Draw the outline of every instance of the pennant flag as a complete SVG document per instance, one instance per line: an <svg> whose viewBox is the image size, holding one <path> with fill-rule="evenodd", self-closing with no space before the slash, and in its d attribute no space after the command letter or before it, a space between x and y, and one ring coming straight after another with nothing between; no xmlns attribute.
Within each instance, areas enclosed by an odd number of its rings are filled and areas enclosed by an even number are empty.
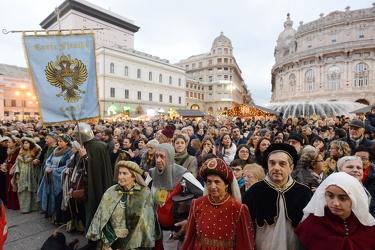
<svg viewBox="0 0 375 250"><path fill-rule="evenodd" d="M46 124L50 124L75 120L76 121L97 118L100 116L96 70L95 50L95 46L93 34L46 35L25 35L24 33L23 38L28 65L34 89L37 95L42 123Z"/></svg>

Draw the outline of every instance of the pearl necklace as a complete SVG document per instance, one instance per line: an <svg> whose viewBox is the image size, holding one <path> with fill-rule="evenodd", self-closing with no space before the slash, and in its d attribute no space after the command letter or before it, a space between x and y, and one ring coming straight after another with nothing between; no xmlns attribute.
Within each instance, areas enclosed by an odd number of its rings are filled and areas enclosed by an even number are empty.
<svg viewBox="0 0 375 250"><path fill-rule="evenodd" d="M221 202L219 201L220 202L216 202L212 200L211 201L210 195L208 195L208 199L211 204L217 208L219 208L217 207L223 204L227 201L229 200L230 196L227 192L226 197L223 198Z"/></svg>

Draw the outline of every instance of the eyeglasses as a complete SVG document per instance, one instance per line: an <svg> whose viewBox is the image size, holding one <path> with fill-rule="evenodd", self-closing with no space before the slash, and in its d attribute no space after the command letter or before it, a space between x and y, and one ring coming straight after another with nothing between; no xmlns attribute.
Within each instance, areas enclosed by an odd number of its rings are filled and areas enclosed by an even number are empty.
<svg viewBox="0 0 375 250"><path fill-rule="evenodd" d="M328 150L337 150L337 148L332 147Z"/></svg>
<svg viewBox="0 0 375 250"><path fill-rule="evenodd" d="M240 168L230 168L235 172L237 172L243 170Z"/></svg>
<svg viewBox="0 0 375 250"><path fill-rule="evenodd" d="M245 150L240 150L239 153L245 154L249 154L249 151Z"/></svg>
<svg viewBox="0 0 375 250"><path fill-rule="evenodd" d="M244 175L244 178L246 178L250 179L255 178L251 175Z"/></svg>
<svg viewBox="0 0 375 250"><path fill-rule="evenodd" d="M362 161L366 161L370 159L366 157L357 156L360 157Z"/></svg>

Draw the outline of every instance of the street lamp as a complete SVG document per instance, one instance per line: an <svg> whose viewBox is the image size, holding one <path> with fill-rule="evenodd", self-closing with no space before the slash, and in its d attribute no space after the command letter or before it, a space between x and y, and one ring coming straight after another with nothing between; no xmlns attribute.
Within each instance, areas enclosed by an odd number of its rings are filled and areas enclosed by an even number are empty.
<svg viewBox="0 0 375 250"><path fill-rule="evenodd" d="M26 96L28 97L32 95L31 94L30 92L26 90L24 85L21 85L21 91L16 91L15 94L17 96L21 96L21 100L22 114L22 122L24 119L24 109L26 105L25 95Z"/></svg>

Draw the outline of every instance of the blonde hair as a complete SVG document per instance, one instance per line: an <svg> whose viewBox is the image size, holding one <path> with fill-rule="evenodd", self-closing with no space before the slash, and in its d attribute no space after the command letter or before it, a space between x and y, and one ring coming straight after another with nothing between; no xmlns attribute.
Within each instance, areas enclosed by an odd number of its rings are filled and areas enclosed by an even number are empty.
<svg viewBox="0 0 375 250"><path fill-rule="evenodd" d="M265 173L263 167L255 163L251 163L253 164L246 164L244 168L243 167L243 171L249 170L253 173L255 178L258 180L263 180L265 177Z"/></svg>

